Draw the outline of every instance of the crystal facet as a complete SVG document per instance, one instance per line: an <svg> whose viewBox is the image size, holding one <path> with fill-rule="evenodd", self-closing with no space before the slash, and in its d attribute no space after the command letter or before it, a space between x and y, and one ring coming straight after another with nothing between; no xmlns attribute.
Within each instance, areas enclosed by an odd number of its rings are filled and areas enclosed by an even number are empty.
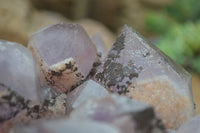
<svg viewBox="0 0 200 133"><path fill-rule="evenodd" d="M96 81L97 81L103 85L112 92L116 92L138 100L146 102L154 106L158 116L162 118L167 128L177 128L188 119L193 116L194 112L194 106L193 99L191 91L191 77L189 73L175 63L155 46L149 43L131 28L125 25L109 53L107 57L99 68L95 77Z"/></svg>
<svg viewBox="0 0 200 133"><path fill-rule="evenodd" d="M81 26L77 24L65 23L59 23L61 24L56 24L45 28L37 32L31 36L28 47L30 48L35 56L41 67L42 71L45 76L47 83L52 86L59 90L60 92L64 92L68 91L75 86L81 80L87 77L90 71L93 66L93 64L97 59L97 52L96 48L85 31Z"/></svg>
<svg viewBox="0 0 200 133"><path fill-rule="evenodd" d="M0 40L0 126L2 127L1 123L3 123L6 121L11 119L21 113L27 106L31 99L32 101L33 102L39 102L40 98L38 94L38 82L39 80L37 76L37 65L35 60L31 52L26 48L20 44L6 41ZM1 132L1 128L0 129L0 133Z"/></svg>
<svg viewBox="0 0 200 133"><path fill-rule="evenodd" d="M76 88L71 92L67 95L67 96L66 113L68 114L74 109L78 106L85 101L89 99L99 99L106 96L108 93L108 91L103 87L94 81L93 80L89 80L85 82L81 85Z"/></svg>
<svg viewBox="0 0 200 133"><path fill-rule="evenodd" d="M96 46L98 54L101 58L102 61L107 55L108 54L108 50L107 50L104 42L100 34L98 33L96 34L92 36L91 35L91 39L94 45Z"/></svg>
<svg viewBox="0 0 200 133"><path fill-rule="evenodd" d="M34 100L39 100L37 90L38 88L37 69L35 60L32 54L28 49L21 45L20 44L6 41L0 40L0 91L8 90L12 90L16 92L19 95L27 99Z"/></svg>
<svg viewBox="0 0 200 133"><path fill-rule="evenodd" d="M19 125L13 128L12 131L14 133L41 133L41 131L44 133L82 133L121 133L117 128L111 125L104 123L93 121L89 121L73 120L63 119L60 119L56 120L52 120L39 122L39 123L27 126L23 125Z"/></svg>
<svg viewBox="0 0 200 133"><path fill-rule="evenodd" d="M124 133L144 133L148 132L150 133L154 133L154 130L158 130L162 133L165 131L162 125L158 119L156 118L152 107L144 103L133 100L122 96L114 95L109 95L105 97L97 100L97 99L93 100L89 100L78 107L70 114L70 118L74 119L87 120L98 121L112 124L120 128L120 130Z"/></svg>

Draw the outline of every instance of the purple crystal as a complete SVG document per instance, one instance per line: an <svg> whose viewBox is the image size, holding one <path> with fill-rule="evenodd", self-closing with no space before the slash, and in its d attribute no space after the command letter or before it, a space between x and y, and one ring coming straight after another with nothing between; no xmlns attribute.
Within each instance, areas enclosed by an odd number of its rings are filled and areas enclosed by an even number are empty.
<svg viewBox="0 0 200 133"><path fill-rule="evenodd" d="M136 101L129 99L125 97L114 95L109 95L103 98L99 99L97 99L89 100L81 105L73 111L70 115L73 118L87 119L91 119L99 121L111 122L115 119L119 117L123 114L125 115L129 115L130 113L134 113L141 112L147 109L152 108L146 104Z"/></svg>
<svg viewBox="0 0 200 133"><path fill-rule="evenodd" d="M117 127L103 123L94 121L71 120L67 119L59 119L57 120L51 120L39 122L39 123L26 126L27 125L19 125L12 129L11 131L14 133L42 133L40 132L47 133L85 133L120 133L120 132Z"/></svg>
<svg viewBox="0 0 200 133"><path fill-rule="evenodd" d="M108 91L103 87L94 81L93 80L89 80L83 83L83 84L79 86L74 90L67 95L67 96L66 113L68 114L74 109L78 106L85 101L89 99L99 99L106 96L108 93Z"/></svg>
<svg viewBox="0 0 200 133"><path fill-rule="evenodd" d="M94 45L85 31L81 26L77 24L65 23L59 23L61 24L56 24L45 28L39 31L32 35L29 41L29 48L31 49L40 65L43 73L44 73L47 83L52 86L59 90L60 92L64 92L68 91L76 85L79 81L84 79L89 73L94 63L97 59L97 51Z"/></svg>
<svg viewBox="0 0 200 133"><path fill-rule="evenodd" d="M128 98L116 95L109 95L104 98L103 98L96 100L89 100L86 102L82 104L77 108L70 114L70 118L74 119L87 120L98 121L103 122L110 123L119 127L122 132L126 133L130 133L132 132L137 133L141 132L147 133L145 132L153 133L153 129L158 129L161 133L165 133L163 126L158 127L159 120L156 118L152 107L144 103L129 99Z"/></svg>
<svg viewBox="0 0 200 133"><path fill-rule="evenodd" d="M108 52L108 50L107 50L104 42L100 34L98 33L96 34L92 36L91 35L91 39L94 45L96 46L98 54L101 58L102 60L107 56Z"/></svg>
<svg viewBox="0 0 200 133"><path fill-rule="evenodd" d="M99 68L95 76L95 80L100 83L105 87L112 92L116 92L120 94L124 94L129 97L142 101L146 102L154 106L158 116L162 118L165 124L169 128L177 128L188 119L193 116L194 112L194 105L191 90L191 78L190 74L181 67L177 65L167 56L157 48L153 45L149 43L131 28L125 25L124 27L103 63Z"/></svg>
<svg viewBox="0 0 200 133"><path fill-rule="evenodd" d="M2 123L14 117L19 113L23 111L27 106L30 100L37 102L41 99L40 98L38 94L38 83L37 71L36 67L37 65L34 58L32 54L28 49L21 45L16 43L0 40L0 123Z"/></svg>
<svg viewBox="0 0 200 133"><path fill-rule="evenodd" d="M37 92L38 86L37 72L36 68L36 63L34 58L32 54L28 49L21 45L16 43L0 40L0 91L8 90L12 90L16 92L18 94L27 99L34 100L39 100Z"/></svg>

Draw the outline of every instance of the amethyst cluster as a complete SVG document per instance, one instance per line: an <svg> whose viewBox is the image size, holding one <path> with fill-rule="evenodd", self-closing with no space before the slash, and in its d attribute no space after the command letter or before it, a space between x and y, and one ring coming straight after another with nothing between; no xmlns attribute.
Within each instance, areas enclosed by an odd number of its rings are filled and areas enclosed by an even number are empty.
<svg viewBox="0 0 200 133"><path fill-rule="evenodd" d="M59 23L42 29L35 33L31 36L28 44L28 48L16 43L0 40L0 132L5 132L19 133L23 132L30 133L63 133L67 132L82 133L146 133L154 133L181 132L175 130L182 126L179 130L192 130L193 127L199 132L199 126L191 126L181 125L194 115L194 104L191 89L191 75L181 67L177 65L167 56L152 44L147 41L131 28L125 25L119 35L116 41L108 52L100 35L96 34L90 37L81 25L70 23ZM195 120L200 124L198 116Z"/></svg>

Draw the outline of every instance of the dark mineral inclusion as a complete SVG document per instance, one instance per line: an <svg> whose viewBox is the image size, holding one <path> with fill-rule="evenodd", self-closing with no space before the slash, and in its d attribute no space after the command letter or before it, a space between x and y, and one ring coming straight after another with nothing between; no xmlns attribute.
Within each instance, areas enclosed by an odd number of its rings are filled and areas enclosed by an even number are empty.
<svg viewBox="0 0 200 133"><path fill-rule="evenodd" d="M194 104L192 94L191 79L191 75L181 67L174 62L166 55L155 46L147 41L135 31L132 28L125 25L119 35L111 50L109 51L108 55L99 68L95 76L95 80L101 84L110 91L115 93L124 94L128 97L151 104L155 107L155 110L164 123L167 128L177 128L184 122L192 117L194 113Z"/></svg>
<svg viewBox="0 0 200 133"><path fill-rule="evenodd" d="M132 59L130 59L122 63L121 64L121 59L120 57L122 56L121 53L125 47L124 41L125 37L124 34L121 33L117 39L107 57L104 62L102 67L99 72L95 75L96 80L99 82L103 83L103 85L109 88L111 92L116 92L120 94L128 92L127 87L131 84L134 77L138 77L138 73L141 68L137 68L134 64Z"/></svg>

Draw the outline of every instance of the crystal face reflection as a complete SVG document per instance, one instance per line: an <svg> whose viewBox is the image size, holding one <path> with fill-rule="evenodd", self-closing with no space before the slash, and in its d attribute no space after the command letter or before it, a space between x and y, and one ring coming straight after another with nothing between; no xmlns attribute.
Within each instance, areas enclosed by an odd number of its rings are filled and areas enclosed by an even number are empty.
<svg viewBox="0 0 200 133"><path fill-rule="evenodd" d="M79 83L79 81L85 79L89 73L94 63L97 59L97 52L96 48L83 28L79 24L75 24L59 23L61 24L56 24L45 28L37 32L30 38L29 43L29 47L33 52L37 59L45 76L45 78L48 84L57 88L60 92L64 92L68 91Z"/></svg>
<svg viewBox="0 0 200 133"><path fill-rule="evenodd" d="M35 60L31 52L26 48L20 44L6 41L0 40L0 91L7 90L12 90L16 92L18 94L27 99L34 100L39 100L38 96L37 91L38 88L37 69Z"/></svg>
<svg viewBox="0 0 200 133"><path fill-rule="evenodd" d="M156 47L148 42L131 28L125 25L119 35L116 41L113 46L109 52L107 57L102 64L97 72L95 76L96 81L103 85L112 92L122 94L135 99L146 102L154 106L160 117L163 118L165 125L169 128L177 128L188 119L193 116L194 112L194 106L193 99L191 91L191 78L190 74L181 67L177 65L168 57ZM172 112L175 116L171 116Z"/></svg>

